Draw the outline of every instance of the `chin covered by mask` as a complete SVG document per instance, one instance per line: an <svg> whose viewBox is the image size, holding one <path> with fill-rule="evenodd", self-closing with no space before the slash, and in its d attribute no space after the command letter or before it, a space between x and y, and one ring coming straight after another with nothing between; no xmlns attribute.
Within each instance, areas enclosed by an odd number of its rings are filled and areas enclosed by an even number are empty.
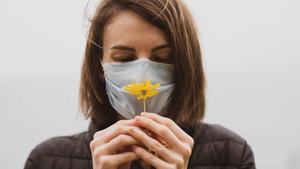
<svg viewBox="0 0 300 169"><path fill-rule="evenodd" d="M127 119L131 119L143 112L143 102L130 94L128 91L126 91L123 87L134 82L140 83L149 80L155 83L160 83L160 87L157 89L158 93L152 97L151 97L146 100L147 108L147 112L155 113L159 114L163 114L170 100L170 96L174 88L174 66L170 64L156 62L143 58L128 62L122 62L102 63L105 78L106 86L106 91L110 102L113 108L121 115Z"/></svg>

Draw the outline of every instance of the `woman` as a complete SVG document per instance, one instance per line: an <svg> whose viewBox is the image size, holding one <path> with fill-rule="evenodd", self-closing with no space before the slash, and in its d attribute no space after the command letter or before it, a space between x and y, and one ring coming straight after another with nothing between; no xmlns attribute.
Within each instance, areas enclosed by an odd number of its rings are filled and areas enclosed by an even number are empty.
<svg viewBox="0 0 300 169"><path fill-rule="evenodd" d="M177 169L232 168L255 169L254 157L251 148L243 138L220 125L209 124L202 122L205 110L205 79L197 30L190 13L184 3L179 0L105 0L100 3L91 22L82 70L80 93L81 108L86 117L91 119L89 130L73 135L50 138L36 146L29 155L25 165L25 169L76 168L85 169L149 168L154 167L160 169L176 168ZM130 87L146 86L140 94L139 99L130 94ZM152 92L146 91L151 88Z"/></svg>

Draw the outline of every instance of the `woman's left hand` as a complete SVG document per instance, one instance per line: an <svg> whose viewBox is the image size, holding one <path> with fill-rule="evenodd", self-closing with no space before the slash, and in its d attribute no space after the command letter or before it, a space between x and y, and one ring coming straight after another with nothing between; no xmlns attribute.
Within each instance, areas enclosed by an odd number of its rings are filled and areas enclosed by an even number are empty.
<svg viewBox="0 0 300 169"><path fill-rule="evenodd" d="M159 141L151 137L144 132L135 128L131 128L128 132L136 139L152 150L156 155L153 154L143 148L139 146L133 146L133 152L135 152L139 158L143 159L144 161L158 169L187 169L189 158L191 154L194 142L193 138L187 134L172 120L154 113L149 113L143 112L140 116L136 116L134 125L144 128L148 130L156 135L164 141L167 145L167 147L165 146Z"/></svg>

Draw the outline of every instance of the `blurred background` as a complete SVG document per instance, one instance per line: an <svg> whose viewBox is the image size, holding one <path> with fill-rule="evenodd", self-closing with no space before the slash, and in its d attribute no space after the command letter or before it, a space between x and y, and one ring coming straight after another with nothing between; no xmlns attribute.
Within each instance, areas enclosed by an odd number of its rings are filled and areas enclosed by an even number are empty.
<svg viewBox="0 0 300 169"><path fill-rule="evenodd" d="M218 123L238 133L248 141L254 152L257 168L272 169L300 169L300 127L299 123L300 75L300 36L299 9L300 1L288 0L184 0L190 8L199 27L207 79L207 113L204 121L210 123ZM25 161L31 150L40 142L54 136L71 134L87 130L88 123L78 110L78 95L80 75L80 71L86 39L86 33L83 14L87 1L62 0L13 0L0 0L0 101L0 131L1 135L0 144L0 169L23 168Z"/></svg>

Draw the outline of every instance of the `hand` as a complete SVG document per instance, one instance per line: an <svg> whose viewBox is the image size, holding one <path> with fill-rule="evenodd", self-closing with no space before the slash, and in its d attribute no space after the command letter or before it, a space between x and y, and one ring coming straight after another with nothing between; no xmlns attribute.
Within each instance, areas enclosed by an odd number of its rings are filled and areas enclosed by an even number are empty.
<svg viewBox="0 0 300 169"><path fill-rule="evenodd" d="M135 121L133 125L145 128L150 131L154 133L159 139L155 139L149 136L140 130L136 130L136 128L130 128L128 132L137 140L145 145L157 154L157 156L149 152L142 147L138 146L132 146L134 152L137 156L156 168L159 169L186 169L188 165L189 158L191 154L194 142L193 138L184 132L175 122L168 118L152 113L147 113L143 112L140 116L136 116ZM160 141L157 140L163 140L164 144Z"/></svg>
<svg viewBox="0 0 300 169"><path fill-rule="evenodd" d="M142 145L134 138L128 134L128 129L133 128L138 131L142 130L135 126L131 126L135 120L119 120L119 121L105 129L102 130L95 133L93 139L90 143L90 147L92 156L93 165L93 169L129 169L132 161L138 159L138 156L134 152L130 151L130 146L135 145Z"/></svg>

